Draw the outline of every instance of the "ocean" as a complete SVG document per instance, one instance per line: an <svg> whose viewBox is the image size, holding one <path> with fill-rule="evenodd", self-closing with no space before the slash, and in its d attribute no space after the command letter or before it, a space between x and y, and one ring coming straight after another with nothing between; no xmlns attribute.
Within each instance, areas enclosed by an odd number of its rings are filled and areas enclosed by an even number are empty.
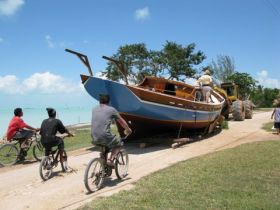
<svg viewBox="0 0 280 210"><path fill-rule="evenodd" d="M89 123L91 120L91 115L92 107L66 107L62 108L56 108L57 114L56 118L60 119L63 123L65 126L70 125L72 125L82 123ZM44 119L48 118L48 114L47 113L46 108L22 108L24 114L22 118L27 124L33 127L39 128L41 124L41 123ZM8 125L10 121L14 115L14 108L1 109L0 107L0 138L6 133Z"/></svg>

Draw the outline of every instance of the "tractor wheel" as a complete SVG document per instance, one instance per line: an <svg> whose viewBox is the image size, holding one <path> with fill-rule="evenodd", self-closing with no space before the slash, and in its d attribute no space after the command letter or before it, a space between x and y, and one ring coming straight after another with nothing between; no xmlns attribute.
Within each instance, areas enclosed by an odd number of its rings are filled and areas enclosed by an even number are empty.
<svg viewBox="0 0 280 210"><path fill-rule="evenodd" d="M250 100L246 100L242 103L244 104L245 114L245 119L252 119L253 115L253 109L252 102Z"/></svg>
<svg viewBox="0 0 280 210"><path fill-rule="evenodd" d="M236 121L243 121L245 118L245 110L243 104L244 103L240 100L236 100L238 101L234 101L232 105L233 112L232 113L233 119Z"/></svg>

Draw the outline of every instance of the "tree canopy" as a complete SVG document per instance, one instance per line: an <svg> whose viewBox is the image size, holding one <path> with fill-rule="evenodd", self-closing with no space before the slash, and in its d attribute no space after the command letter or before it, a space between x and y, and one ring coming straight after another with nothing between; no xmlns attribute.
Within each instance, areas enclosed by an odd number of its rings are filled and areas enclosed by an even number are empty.
<svg viewBox="0 0 280 210"><path fill-rule="evenodd" d="M253 92L256 87L256 85L258 82L258 81L254 79L247 73L242 73L236 72L230 76L227 77L226 80L229 81L233 82L239 86L239 90L240 94L244 99L249 97L252 92Z"/></svg>
<svg viewBox="0 0 280 210"><path fill-rule="evenodd" d="M227 82L227 78L233 74L234 74L235 70L235 67L234 60L232 57L225 55L221 55L217 56L217 61L212 60L212 63L210 64L210 68L212 72L213 77L221 83L226 82Z"/></svg>
<svg viewBox="0 0 280 210"><path fill-rule="evenodd" d="M195 48L196 44L192 43L186 46L183 46L173 42L166 41L162 49L158 51L154 50L148 50L144 43L126 45L119 47L119 48L116 54L115 54L110 57L123 63L126 70L126 74L131 82L136 83L140 81L146 76L162 76L171 79L182 80L182 81L186 78L194 77L196 70L194 66L200 64L206 57L202 51L195 52ZM108 78L115 81L119 81L124 79L122 74L118 70L116 66L112 63L108 62L106 69L102 74Z"/></svg>
<svg viewBox="0 0 280 210"><path fill-rule="evenodd" d="M279 101L280 103L280 94L279 89L273 88L264 88L263 86L259 85L258 85L252 93L251 97L253 102L254 102L257 107L271 107L276 104L275 103Z"/></svg>

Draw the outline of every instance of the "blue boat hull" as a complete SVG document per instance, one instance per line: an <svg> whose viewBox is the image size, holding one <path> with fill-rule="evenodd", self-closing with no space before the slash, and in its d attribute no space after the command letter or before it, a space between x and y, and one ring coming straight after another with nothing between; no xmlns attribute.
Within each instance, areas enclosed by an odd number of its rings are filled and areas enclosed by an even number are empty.
<svg viewBox="0 0 280 210"><path fill-rule="evenodd" d="M199 110L187 109L179 107L170 106L152 102L142 100L136 95L125 85L115 82L94 77L88 77L84 84L85 88L90 95L97 100L99 100L99 94L106 94L110 95L110 105L117 109L121 114L131 125L133 127L137 128L138 132L143 127L147 126L160 127L166 127L178 129L178 127L191 129L204 128L208 127L220 114L221 109L213 111Z"/></svg>

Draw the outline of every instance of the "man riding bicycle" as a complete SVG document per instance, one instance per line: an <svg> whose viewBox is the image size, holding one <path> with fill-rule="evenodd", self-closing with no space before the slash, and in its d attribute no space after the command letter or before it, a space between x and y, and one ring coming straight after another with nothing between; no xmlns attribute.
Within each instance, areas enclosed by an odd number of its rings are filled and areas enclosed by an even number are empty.
<svg viewBox="0 0 280 210"><path fill-rule="evenodd" d="M10 122L7 131L7 140L10 141L13 139L19 140L20 146L20 153L19 158L22 160L24 160L27 152L26 151L25 149L29 147L30 142L29 140L32 136L34 132L38 131L41 129L36 129L25 123L21 117L23 116L23 112L21 108L16 108L14 111L14 116Z"/></svg>
<svg viewBox="0 0 280 210"><path fill-rule="evenodd" d="M57 136L56 137L57 132L61 133L62 134L66 133L70 136L73 136L65 127L62 122L58 119L56 119L56 110L52 108L48 108L45 110L47 110L49 118L44 120L41 125L40 133L41 137L41 142L45 149L45 156L49 156L50 153L53 147L57 146L59 151L60 159L62 165L64 161L67 161L67 156L63 156L63 154L66 154L64 148L64 143L63 139ZM67 167L66 169L62 169L66 171L67 171Z"/></svg>
<svg viewBox="0 0 280 210"><path fill-rule="evenodd" d="M116 109L108 105L110 101L110 99L109 95L100 95L99 102L100 104L93 109L92 114L91 127L92 143L96 145L103 145L111 149L112 149L110 158L108 159L108 163L109 165L113 165L113 160L116 155L119 151L122 145L122 143L121 139L117 136L112 134L111 131L111 124L113 120L117 121L125 130L128 136L132 131L126 122L120 115Z"/></svg>

